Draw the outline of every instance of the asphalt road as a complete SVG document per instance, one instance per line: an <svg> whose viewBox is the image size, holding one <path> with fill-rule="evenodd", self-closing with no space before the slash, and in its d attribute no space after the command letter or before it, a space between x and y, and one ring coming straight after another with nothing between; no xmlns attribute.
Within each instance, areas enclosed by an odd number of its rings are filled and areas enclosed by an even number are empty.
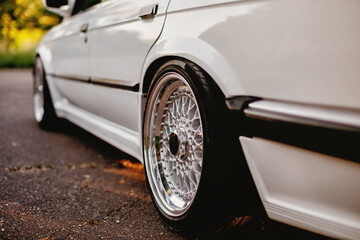
<svg viewBox="0 0 360 240"><path fill-rule="evenodd" d="M163 223L153 205L147 189L142 165L127 155L76 126L64 120L60 129L53 132L47 132L39 129L33 115L31 70L0 70L0 239L197 239L206 239L210 237L182 236L173 232ZM326 239L322 237L263 218L257 226L247 230L235 228L212 238L219 239Z"/></svg>

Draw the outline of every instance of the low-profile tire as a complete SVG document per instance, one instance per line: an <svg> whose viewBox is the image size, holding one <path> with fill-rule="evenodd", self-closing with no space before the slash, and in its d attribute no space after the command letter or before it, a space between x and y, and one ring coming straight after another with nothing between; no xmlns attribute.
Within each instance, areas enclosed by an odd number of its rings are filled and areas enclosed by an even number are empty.
<svg viewBox="0 0 360 240"><path fill-rule="evenodd" d="M250 196L254 195L254 186L246 165L243 160L239 142L238 116L234 116L226 107L224 95L206 73L193 63L185 60L173 60L162 65L156 73L150 86L149 95L146 106L144 120L144 147L144 163L148 186L153 200L160 214L172 229L189 234L200 234L217 232L232 223L239 225L248 222L251 218L245 215L253 213L254 208L253 204L237 208L237 204L254 201ZM241 173L238 168L243 169ZM237 185L241 189L236 189Z"/></svg>
<svg viewBox="0 0 360 240"><path fill-rule="evenodd" d="M48 85L46 80L46 76L44 68L40 57L36 57L35 61L34 74L34 78L33 91L34 95L33 99L34 103L34 110L35 118L38 123L40 128L46 130L54 130L57 125L58 117L57 117L54 109L53 104Z"/></svg>

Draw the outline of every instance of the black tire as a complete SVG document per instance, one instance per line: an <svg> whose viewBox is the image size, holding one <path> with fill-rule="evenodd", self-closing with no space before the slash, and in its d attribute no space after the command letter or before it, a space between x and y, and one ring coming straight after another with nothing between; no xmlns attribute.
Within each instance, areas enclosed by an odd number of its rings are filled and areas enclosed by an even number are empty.
<svg viewBox="0 0 360 240"><path fill-rule="evenodd" d="M38 123L40 128L44 130L52 130L56 129L58 121L58 117L56 115L51 96L47 82L46 77L45 71L40 57L36 57L34 71L33 91L34 93L34 109L35 119Z"/></svg>
<svg viewBox="0 0 360 240"><path fill-rule="evenodd" d="M245 131L240 128L242 119L240 114L227 110L224 96L212 79L199 67L190 61L182 60L173 60L162 65L156 73L150 86L149 96L146 107L144 122L144 162L148 186L153 200L159 213L172 229L189 234L205 234L217 232L231 225L238 225L245 224L252 218L247 215L252 215L262 208L260 201L240 147L239 138L240 131ZM183 129L178 130L177 124L167 124L166 120L162 120L162 126L173 126L166 128L156 127L156 119L159 113L163 114L161 120L173 115L168 114L170 108L174 108L175 100L171 100L170 96L176 99L179 95L171 93L162 113L159 97L168 96L167 89L173 89L176 81L179 76L186 81L184 89L190 87L197 103L201 118L202 128L202 166L200 178L195 195L189 203L184 200L184 207L177 212L178 206L171 202L171 195L186 197L182 192L176 195L176 190L184 189L175 184L186 178L174 177L175 180L171 180L175 170L169 172L166 161L171 162L180 161L179 152L185 151L187 141L191 142L189 137L185 141L173 139ZM193 167L189 152L184 162L189 161ZM150 140L153 135L159 137L158 142ZM169 132L169 128L172 132L167 140L166 134L160 132ZM157 160L156 165L151 162L155 155ZM168 199L163 192L170 192ZM168 145L168 149L162 149L163 145ZM152 145L156 142L158 146L154 146L152 151ZM185 145L181 150L180 144ZM171 167L175 163L169 163ZM152 153L155 149L156 155ZM190 101L186 99L182 102ZM152 121L155 123L152 127Z"/></svg>

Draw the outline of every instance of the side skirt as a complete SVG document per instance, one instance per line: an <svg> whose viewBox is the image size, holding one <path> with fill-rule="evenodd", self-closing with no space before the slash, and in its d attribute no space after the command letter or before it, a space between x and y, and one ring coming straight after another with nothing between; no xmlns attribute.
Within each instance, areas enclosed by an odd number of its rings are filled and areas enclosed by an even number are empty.
<svg viewBox="0 0 360 240"><path fill-rule="evenodd" d="M65 118L81 127L100 138L116 147L133 156L142 162L140 139L139 133L123 127L98 116L77 107L66 101L56 102L55 106L58 116Z"/></svg>

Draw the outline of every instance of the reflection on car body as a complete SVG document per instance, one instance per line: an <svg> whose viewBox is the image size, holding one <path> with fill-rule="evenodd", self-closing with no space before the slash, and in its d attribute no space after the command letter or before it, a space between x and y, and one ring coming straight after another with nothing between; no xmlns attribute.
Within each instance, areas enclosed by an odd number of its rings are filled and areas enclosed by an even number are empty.
<svg viewBox="0 0 360 240"><path fill-rule="evenodd" d="M184 0L96 0L43 0L49 10L64 16L63 22L51 30L42 40L37 50L34 87L34 107L36 120L43 129L55 126L59 117L67 119L135 157L144 164L148 184L153 201L163 219L174 229L185 232L209 233L215 232L234 221L250 225L252 215L258 215L264 209L270 218L331 237L354 239L360 237L360 151L357 145L360 135L360 44L360 2L355 0L286 1Z"/></svg>

